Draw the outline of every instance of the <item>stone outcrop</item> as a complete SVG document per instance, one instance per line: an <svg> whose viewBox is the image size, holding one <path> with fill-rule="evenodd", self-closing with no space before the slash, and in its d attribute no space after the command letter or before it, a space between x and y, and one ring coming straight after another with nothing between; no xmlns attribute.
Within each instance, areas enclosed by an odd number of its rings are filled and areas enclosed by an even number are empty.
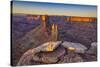
<svg viewBox="0 0 100 67"><path fill-rule="evenodd" d="M98 43L94 42L92 44L91 42L91 47L89 49L86 53L91 54L97 54L97 44Z"/></svg>
<svg viewBox="0 0 100 67"><path fill-rule="evenodd" d="M46 64L51 63L55 63L60 59L58 58L65 54L66 51L65 51L64 47L60 46L58 47L53 51L51 52L41 52L36 54L33 58L34 61L42 62L43 63L48 63Z"/></svg>
<svg viewBox="0 0 100 67"><path fill-rule="evenodd" d="M75 48L75 52L78 53L85 53L85 52L87 48L83 45L79 43L74 43L65 41L65 42L62 43L62 45L66 48L71 48L69 47Z"/></svg>
<svg viewBox="0 0 100 67"><path fill-rule="evenodd" d="M85 54L87 48L83 45L79 43L68 42L66 41L64 42L59 41L55 42L51 42L54 43L52 44L56 46L52 47L53 48L52 52L51 50L49 51L48 49L50 44L48 43L50 42L47 42L35 48L31 49L30 49L23 54L19 61L17 65L19 66L20 65L25 65L36 64L34 63L39 64L47 64L62 63L68 63L77 62L81 62L85 61L84 58L79 54ZM72 47L76 49L75 52L71 52L67 49L70 47ZM91 44L94 45L94 43ZM88 55L83 55L86 56ZM95 58L94 59L95 61Z"/></svg>

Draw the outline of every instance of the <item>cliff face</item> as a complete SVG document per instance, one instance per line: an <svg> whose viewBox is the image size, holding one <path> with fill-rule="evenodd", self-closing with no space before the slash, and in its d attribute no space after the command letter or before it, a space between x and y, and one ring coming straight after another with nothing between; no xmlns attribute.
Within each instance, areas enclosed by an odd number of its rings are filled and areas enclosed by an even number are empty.
<svg viewBox="0 0 100 67"><path fill-rule="evenodd" d="M59 40L61 40L73 42L81 43L87 47L89 48L91 43L93 42L97 42L97 29L96 31L97 27L96 29L96 23L92 24L93 23L82 23L76 22L78 23L74 23L66 24L63 28L60 24L59 33ZM62 28L61 29L61 27L62 27Z"/></svg>
<svg viewBox="0 0 100 67"><path fill-rule="evenodd" d="M45 42L49 41L49 38L47 32L43 32L42 28L43 27L39 26L34 29L28 32L21 38L15 41L13 45L11 46L13 47L12 52L12 59L13 61L14 59L13 64L16 64L19 60L22 54L29 49L34 48Z"/></svg>
<svg viewBox="0 0 100 67"><path fill-rule="evenodd" d="M84 23L78 22L72 23L65 21L66 17L64 16L48 16L48 20L47 18L46 22L50 22L51 23L47 24L47 32L45 32L45 29L44 31L41 25L41 21L42 22L40 18L36 20L32 19L30 20L32 21L28 20L27 21L27 16L25 15L19 16L21 15L16 15L18 16L13 16L12 27L12 64L15 65L18 63L19 59L22 55L25 52L29 49L34 48L40 45L41 44L46 43L44 42L50 41L50 37L51 38L49 33L50 33L51 28L50 27L52 23L57 24L58 26L58 40L63 41L75 42L80 43L84 45L88 48L89 48L91 43L93 42L97 42L97 24L96 22L92 23Z"/></svg>

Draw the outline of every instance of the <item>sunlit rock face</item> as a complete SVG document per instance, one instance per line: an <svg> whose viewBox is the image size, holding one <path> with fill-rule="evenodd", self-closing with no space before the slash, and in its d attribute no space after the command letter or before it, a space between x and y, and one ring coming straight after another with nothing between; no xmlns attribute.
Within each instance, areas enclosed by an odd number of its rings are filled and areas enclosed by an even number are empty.
<svg viewBox="0 0 100 67"><path fill-rule="evenodd" d="M61 41L53 42L49 41L51 42L47 42L35 48L37 51L42 51L51 52L57 48L61 43Z"/></svg>
<svg viewBox="0 0 100 67"><path fill-rule="evenodd" d="M67 20L65 21L70 22L76 22L89 23L96 22L96 18L84 17L69 17L65 19Z"/></svg>

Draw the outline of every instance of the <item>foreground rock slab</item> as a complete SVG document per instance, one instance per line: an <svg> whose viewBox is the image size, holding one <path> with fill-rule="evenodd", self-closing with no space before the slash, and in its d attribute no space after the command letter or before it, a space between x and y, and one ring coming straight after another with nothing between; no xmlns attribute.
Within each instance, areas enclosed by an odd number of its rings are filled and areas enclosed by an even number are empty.
<svg viewBox="0 0 100 67"><path fill-rule="evenodd" d="M79 43L74 43L65 41L61 44L66 48L71 48L69 47L75 48L75 52L78 53L85 53L85 52L87 48L83 45Z"/></svg>
<svg viewBox="0 0 100 67"><path fill-rule="evenodd" d="M34 55L33 60L36 61L44 63L56 63L59 59L58 58L65 54L66 50L65 52L64 46L63 48L60 44L59 48L58 46L54 51L50 52L40 52Z"/></svg>

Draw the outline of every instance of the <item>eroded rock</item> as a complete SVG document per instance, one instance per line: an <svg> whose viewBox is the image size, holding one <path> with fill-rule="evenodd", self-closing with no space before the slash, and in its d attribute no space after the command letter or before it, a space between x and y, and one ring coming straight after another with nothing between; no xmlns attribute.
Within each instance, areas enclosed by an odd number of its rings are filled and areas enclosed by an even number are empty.
<svg viewBox="0 0 100 67"><path fill-rule="evenodd" d="M50 52L40 52L36 54L33 58L34 62L35 61L46 63L56 63L57 62L59 57L65 54L66 50L65 52L64 46L63 48L60 44L54 51Z"/></svg>
<svg viewBox="0 0 100 67"><path fill-rule="evenodd" d="M92 54L97 54L97 44L98 43L94 42L92 44L91 42L91 46L90 49L85 53Z"/></svg>
<svg viewBox="0 0 100 67"><path fill-rule="evenodd" d="M83 45L79 43L74 43L65 41L61 44L66 48L70 48L71 47L76 49L75 52L78 53L85 53L85 51L87 48Z"/></svg>
<svg viewBox="0 0 100 67"><path fill-rule="evenodd" d="M81 56L75 53L71 54L68 54L64 56L61 58L60 57L60 61L57 63L68 63L79 62L83 62L83 60Z"/></svg>

